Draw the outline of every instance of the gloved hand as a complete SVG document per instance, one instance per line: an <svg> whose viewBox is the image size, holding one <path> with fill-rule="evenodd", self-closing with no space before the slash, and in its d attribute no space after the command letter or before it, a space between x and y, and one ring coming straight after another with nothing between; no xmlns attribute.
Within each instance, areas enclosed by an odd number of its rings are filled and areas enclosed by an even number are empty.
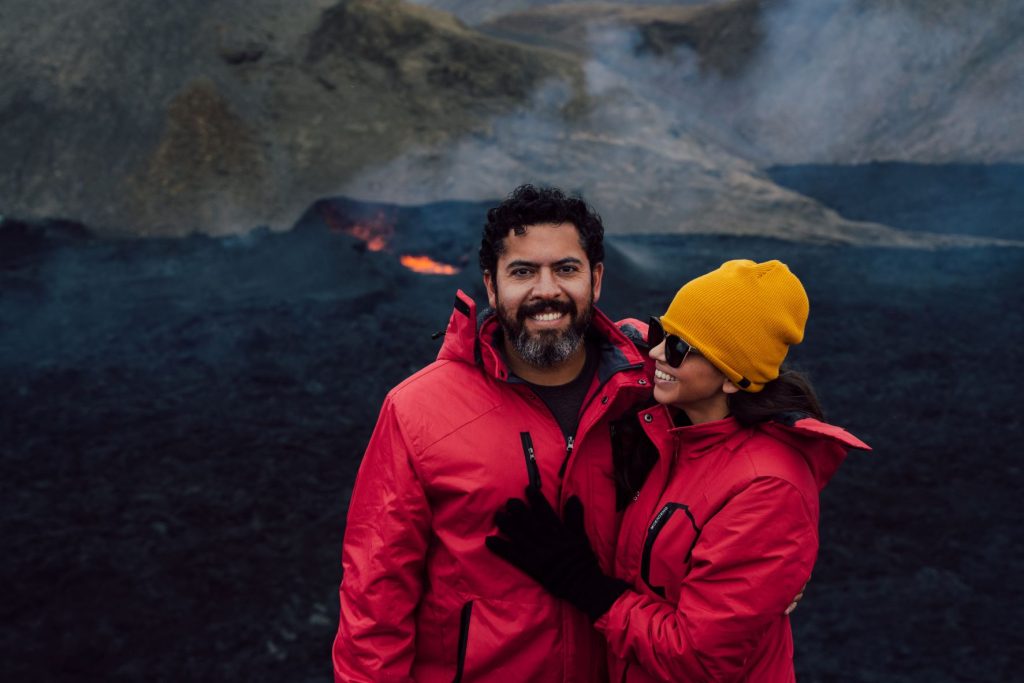
<svg viewBox="0 0 1024 683"><path fill-rule="evenodd" d="M527 502L519 499L509 499L504 507L494 515L499 530L507 537L487 536L485 543L490 550L531 576L553 595L569 602L589 615L592 622L608 611L617 598L630 587L627 582L604 575L586 536L583 521L583 505L577 497L570 497L565 507L565 523L561 520L538 488L526 487Z"/></svg>

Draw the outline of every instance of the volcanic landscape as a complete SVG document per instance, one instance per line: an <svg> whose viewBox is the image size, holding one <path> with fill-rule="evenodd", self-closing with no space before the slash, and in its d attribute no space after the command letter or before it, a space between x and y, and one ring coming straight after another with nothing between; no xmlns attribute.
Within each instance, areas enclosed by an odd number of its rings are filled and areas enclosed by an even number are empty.
<svg viewBox="0 0 1024 683"><path fill-rule="evenodd" d="M1024 644L1022 423L1017 379L1024 371L1024 8L1017 0L667 0L604 2L541 0L211 0L145 4L132 0L6 0L0 4L0 456L0 583L0 677L5 681L329 681L347 500L385 392L435 357L457 288L485 300L475 257L486 209L524 181L580 192L605 217L607 268L601 306L613 319L661 312L681 283L732 258L782 259L805 281L812 303L806 340L791 356L815 380L829 417L873 445L871 454L853 453L824 492L820 556L806 596L793 616L798 680L814 683L940 683L1018 680Z"/></svg>
<svg viewBox="0 0 1024 683"><path fill-rule="evenodd" d="M408 208L334 198L315 203L292 231L221 238L108 240L70 224L0 224L0 354L3 461L1 530L7 546L0 577L9 590L2 609L5 680L179 680L328 681L346 504L356 470L385 391L435 355L456 287L483 299L475 253L486 204L448 202ZM1024 249L1001 247L922 249L817 245L753 238L651 235L609 238L604 307L614 317L661 312L680 283L732 257L782 258L804 279L813 305L806 343L794 351L794 363L812 374L831 417L875 446L872 454L853 454L823 494L822 551L811 585L794 618L799 678L806 681L1012 681L1022 648L1019 575L1022 569L1019 440L1023 435L1014 377L1024 371L1018 340L1024 330ZM990 199L971 223L983 234L998 234L1007 220L1019 220L1022 206L1000 177L969 186L961 170L888 168L889 196L878 192L879 168L832 169L850 201L879 215L914 216L940 231L947 212L927 218L928 194L945 181L947 192L986 190ZM796 183L799 171L775 169Z"/></svg>

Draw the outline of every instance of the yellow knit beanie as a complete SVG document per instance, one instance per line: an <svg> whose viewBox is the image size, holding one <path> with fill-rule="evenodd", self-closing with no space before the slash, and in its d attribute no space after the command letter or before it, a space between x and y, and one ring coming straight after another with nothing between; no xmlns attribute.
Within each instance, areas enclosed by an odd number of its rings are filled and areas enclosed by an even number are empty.
<svg viewBox="0 0 1024 683"><path fill-rule="evenodd" d="M758 263L748 260L731 260L719 268L687 283L677 293L661 321L666 332L679 336L703 355L735 384L746 391L759 392L767 382L776 379L789 346L802 342L810 304L802 284L786 265L776 260Z"/></svg>

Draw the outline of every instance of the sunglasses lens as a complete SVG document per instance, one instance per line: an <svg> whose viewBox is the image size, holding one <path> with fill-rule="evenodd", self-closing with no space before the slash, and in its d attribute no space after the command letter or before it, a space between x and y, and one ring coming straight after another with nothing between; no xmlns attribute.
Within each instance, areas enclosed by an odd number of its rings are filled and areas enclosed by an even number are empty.
<svg viewBox="0 0 1024 683"><path fill-rule="evenodd" d="M690 346L675 335L666 335L659 318L651 316L649 321L648 344L652 349L665 340L665 354L667 364L674 368L680 367L690 350Z"/></svg>
<svg viewBox="0 0 1024 683"><path fill-rule="evenodd" d="M682 364L687 354L689 347L677 337L673 335L668 335L665 349L666 361L672 368L679 368Z"/></svg>

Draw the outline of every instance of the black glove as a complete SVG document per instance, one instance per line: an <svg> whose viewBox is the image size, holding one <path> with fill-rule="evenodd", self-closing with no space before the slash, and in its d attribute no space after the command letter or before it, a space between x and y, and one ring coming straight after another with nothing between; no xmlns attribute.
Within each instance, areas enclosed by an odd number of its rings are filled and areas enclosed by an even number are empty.
<svg viewBox="0 0 1024 683"><path fill-rule="evenodd" d="M519 499L511 499L495 515L495 521L500 531L508 537L488 536L485 542L490 550L523 571L537 581L554 596L567 601L588 614L592 622L608 611L621 594L631 587L626 582L604 575L586 536L583 521L583 505L577 497L570 497L565 507L565 524L559 517L538 488L527 486L526 497L529 504Z"/></svg>

